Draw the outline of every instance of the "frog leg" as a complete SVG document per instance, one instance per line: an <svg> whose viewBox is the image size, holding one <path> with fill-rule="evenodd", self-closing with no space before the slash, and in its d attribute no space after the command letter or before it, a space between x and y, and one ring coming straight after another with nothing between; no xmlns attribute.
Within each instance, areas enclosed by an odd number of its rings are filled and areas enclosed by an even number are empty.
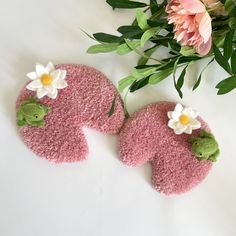
<svg viewBox="0 0 236 236"><path fill-rule="evenodd" d="M17 121L16 122L18 127L22 127L26 125L26 123L21 112L19 111L17 111L17 116L16 114L17 118Z"/></svg>
<svg viewBox="0 0 236 236"><path fill-rule="evenodd" d="M190 137L188 140L188 142L192 143L191 144L198 140L200 138L196 137Z"/></svg>
<svg viewBox="0 0 236 236"><path fill-rule="evenodd" d="M38 125L37 126L41 128L45 126L45 121L43 120L41 121L37 121Z"/></svg>
<svg viewBox="0 0 236 236"><path fill-rule="evenodd" d="M23 127L28 123L26 121L22 119L23 120L18 119L20 120L17 120L17 126L19 127Z"/></svg>
<svg viewBox="0 0 236 236"><path fill-rule="evenodd" d="M203 157L198 157L196 158L200 161L202 161L210 159L206 156L201 156Z"/></svg>
<svg viewBox="0 0 236 236"><path fill-rule="evenodd" d="M28 121L28 123L29 125L41 128L44 127L45 123L45 121L43 120L41 121Z"/></svg>
<svg viewBox="0 0 236 236"><path fill-rule="evenodd" d="M29 97L27 101L29 103L36 103L37 101L37 99L33 97Z"/></svg>
<svg viewBox="0 0 236 236"><path fill-rule="evenodd" d="M36 98L32 97L29 97L29 98L21 103L21 106L26 105L32 103L37 103L37 102Z"/></svg>
<svg viewBox="0 0 236 236"><path fill-rule="evenodd" d="M216 162L217 160L218 155L219 157L220 152L219 148L214 154L209 157L209 160L213 161L211 162Z"/></svg>
<svg viewBox="0 0 236 236"><path fill-rule="evenodd" d="M47 106L44 106L45 114L48 114L51 110L51 108Z"/></svg>
<svg viewBox="0 0 236 236"><path fill-rule="evenodd" d="M202 129L200 132L200 135L198 135L202 138L213 138L214 140L214 136L210 133Z"/></svg>
<svg viewBox="0 0 236 236"><path fill-rule="evenodd" d="M41 128L45 126L45 121L43 120L41 121L37 121L37 127Z"/></svg>
<svg viewBox="0 0 236 236"><path fill-rule="evenodd" d="M21 112L19 111L17 111L17 116L16 114L17 118L17 122L19 120L23 120L23 116Z"/></svg>

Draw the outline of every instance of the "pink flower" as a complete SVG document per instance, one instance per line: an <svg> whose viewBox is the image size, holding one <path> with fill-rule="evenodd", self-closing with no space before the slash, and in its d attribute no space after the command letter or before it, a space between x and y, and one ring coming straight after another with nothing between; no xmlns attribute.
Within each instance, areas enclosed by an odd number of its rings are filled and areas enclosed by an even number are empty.
<svg viewBox="0 0 236 236"><path fill-rule="evenodd" d="M168 24L174 24L175 39L183 46L189 46L194 47L197 53L203 56L208 54L211 48L212 43L212 39L211 35L212 33L211 20L210 16L207 11L205 5L199 0L170 0L166 8L166 12L168 13Z"/></svg>

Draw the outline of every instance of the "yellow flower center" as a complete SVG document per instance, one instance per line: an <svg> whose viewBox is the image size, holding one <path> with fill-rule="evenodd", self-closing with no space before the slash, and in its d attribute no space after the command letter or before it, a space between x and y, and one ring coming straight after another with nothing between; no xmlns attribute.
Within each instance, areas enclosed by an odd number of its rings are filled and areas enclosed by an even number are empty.
<svg viewBox="0 0 236 236"><path fill-rule="evenodd" d="M183 116L182 114L179 118L180 123L183 125L187 125L190 121L190 120L189 116L183 114Z"/></svg>
<svg viewBox="0 0 236 236"><path fill-rule="evenodd" d="M50 75L46 74L42 75L40 79L42 83L44 86L48 86L52 83L53 79Z"/></svg>

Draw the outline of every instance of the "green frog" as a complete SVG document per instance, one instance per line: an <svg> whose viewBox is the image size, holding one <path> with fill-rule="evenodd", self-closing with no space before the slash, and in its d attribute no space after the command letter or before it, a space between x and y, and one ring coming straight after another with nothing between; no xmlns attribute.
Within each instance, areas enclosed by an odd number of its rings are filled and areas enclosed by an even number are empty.
<svg viewBox="0 0 236 236"><path fill-rule="evenodd" d="M17 123L18 127L23 127L27 125L38 127L44 127L45 123L44 118L50 111L51 110L50 107L44 105L38 102L35 98L31 97L26 100L27 101L22 102L17 112Z"/></svg>
<svg viewBox="0 0 236 236"><path fill-rule="evenodd" d="M220 152L218 144L215 138L212 134L205 131L206 130L201 130L200 133L199 137L191 137L189 140L189 141L192 145L192 151L194 155L199 159L197 160L209 160L213 162L215 162Z"/></svg>

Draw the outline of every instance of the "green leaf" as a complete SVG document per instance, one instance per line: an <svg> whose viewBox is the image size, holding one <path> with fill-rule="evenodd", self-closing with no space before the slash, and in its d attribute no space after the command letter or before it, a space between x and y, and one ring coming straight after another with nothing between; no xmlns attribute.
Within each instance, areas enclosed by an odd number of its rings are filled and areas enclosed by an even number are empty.
<svg viewBox="0 0 236 236"><path fill-rule="evenodd" d="M184 79L186 74L187 67L188 67L190 63L188 63L184 68L181 73L178 79L176 85L175 83L175 87L181 99L182 97L183 99L183 94L181 90L181 87L182 89L184 83Z"/></svg>
<svg viewBox="0 0 236 236"><path fill-rule="evenodd" d="M181 98L183 97L183 95L181 91L181 90L180 86L179 88L176 82L176 78L175 76L177 68L179 61L180 60L182 56L181 56L177 58L174 64L173 71L173 73L174 85L178 93ZM184 76L185 76L186 70L185 68L184 72ZM181 81L180 82L181 84Z"/></svg>
<svg viewBox="0 0 236 236"><path fill-rule="evenodd" d="M201 82L203 72L207 69L206 68L214 61L214 57L212 60L211 58L211 61L207 63L208 64L204 67L199 76L196 83L195 84L193 88L193 91L197 89Z"/></svg>
<svg viewBox="0 0 236 236"><path fill-rule="evenodd" d="M133 39L140 39L143 33L142 29L138 26L122 26L120 27L116 30L122 34L122 38Z"/></svg>
<svg viewBox="0 0 236 236"><path fill-rule="evenodd" d="M132 51L133 51L133 49L129 47L125 42L124 44L122 44L118 46L116 51L118 55L124 55ZM131 43L133 44L133 48L136 48L140 46L140 41L132 41Z"/></svg>
<svg viewBox="0 0 236 236"><path fill-rule="evenodd" d="M233 0L226 0L224 4L224 6L227 12L230 14L230 13L234 8L235 5Z"/></svg>
<svg viewBox="0 0 236 236"><path fill-rule="evenodd" d="M112 105L108 113L108 117L111 117L113 114L115 110L115 105L117 97L117 94L116 94L113 100Z"/></svg>
<svg viewBox="0 0 236 236"><path fill-rule="evenodd" d="M149 57L156 51L159 46L160 48L160 45L155 45L155 46L144 51L145 55L147 55ZM138 65L146 65L147 61L148 63L149 58L145 57L143 57L141 56L138 62Z"/></svg>
<svg viewBox="0 0 236 236"><path fill-rule="evenodd" d="M234 74L236 74L236 50L234 50L233 54L232 52L231 61L231 67Z"/></svg>
<svg viewBox="0 0 236 236"><path fill-rule="evenodd" d="M148 76L152 74L156 71L157 68L155 67L147 67L149 68L139 69L134 69L132 72L132 76L138 79L140 79L140 78Z"/></svg>
<svg viewBox="0 0 236 236"><path fill-rule="evenodd" d="M180 52L182 55L188 57L186 56L191 56L192 55L196 52L194 48L192 47L186 46L182 46Z"/></svg>
<svg viewBox="0 0 236 236"><path fill-rule="evenodd" d="M178 66L179 60L180 60L182 56L179 56L176 60L174 64L173 71L173 76L175 81L175 75L177 68L177 64Z"/></svg>
<svg viewBox="0 0 236 236"><path fill-rule="evenodd" d="M185 66L180 75L177 81L177 86L180 90L182 88L184 83L184 79L186 74L187 66L188 68L189 64Z"/></svg>
<svg viewBox="0 0 236 236"><path fill-rule="evenodd" d="M94 36L94 37L97 41L107 43L119 43L123 41L123 39L122 38L117 36L104 33L96 33L92 35Z"/></svg>
<svg viewBox="0 0 236 236"><path fill-rule="evenodd" d="M171 74L173 70L173 68L169 68L169 69L164 70L152 75L153 76L150 76L149 80L149 84L152 84L153 85L158 83L163 80Z"/></svg>
<svg viewBox="0 0 236 236"><path fill-rule="evenodd" d="M138 9L136 12L136 19L138 23L138 26L143 30L147 30L145 29L149 28L149 24L148 26L147 21L148 18L146 14L146 12L145 14L142 10Z"/></svg>
<svg viewBox="0 0 236 236"><path fill-rule="evenodd" d="M149 82L149 77L145 77L140 80L132 82L134 83L130 86L130 91L131 93L136 91L142 88L148 84Z"/></svg>
<svg viewBox="0 0 236 236"><path fill-rule="evenodd" d="M215 57L215 59L220 66L226 71L230 74L232 74L232 72L229 64L227 59L223 56L218 48L214 45L213 46Z"/></svg>
<svg viewBox="0 0 236 236"><path fill-rule="evenodd" d="M166 2L164 5L164 1L158 8L158 11L157 11L153 14L152 15L150 18L150 20L154 21L158 21L161 17L164 13L165 15L165 7L167 4Z"/></svg>
<svg viewBox="0 0 236 236"><path fill-rule="evenodd" d="M117 8L127 8L125 9L134 8L140 8L145 7L148 5L145 3L135 1L121 0L106 0L106 1L113 9L113 10Z"/></svg>
<svg viewBox="0 0 236 236"><path fill-rule="evenodd" d="M132 84L136 79L136 78L132 76L128 76L122 79L118 82L118 90L121 94L123 92L125 88Z"/></svg>
<svg viewBox="0 0 236 236"><path fill-rule="evenodd" d="M236 18L235 17L231 17L229 20L229 27L232 28L236 28Z"/></svg>
<svg viewBox="0 0 236 236"><path fill-rule="evenodd" d="M168 23L166 19L158 19L158 21L147 20L148 25L151 27L158 27L167 28L172 26L168 25Z"/></svg>
<svg viewBox="0 0 236 236"><path fill-rule="evenodd" d="M214 44L215 44L217 48L222 48L224 47L224 43L227 31L224 29L220 30L219 28L217 31L213 31L212 35Z"/></svg>
<svg viewBox="0 0 236 236"><path fill-rule="evenodd" d="M129 119L128 118L130 117L127 107L127 97L129 93L129 91L128 89L125 95L124 94L123 103L124 108L125 118Z"/></svg>
<svg viewBox="0 0 236 236"><path fill-rule="evenodd" d="M216 88L219 89L217 94L220 95L225 94L231 91L236 88L236 75L234 75L222 81L216 85Z"/></svg>
<svg viewBox="0 0 236 236"><path fill-rule="evenodd" d="M88 33L82 29L80 29L81 31L91 39L96 41L96 39Z"/></svg>
<svg viewBox="0 0 236 236"><path fill-rule="evenodd" d="M171 49L175 52L179 52L181 49L180 43L179 45L176 41L177 40L170 40L168 43Z"/></svg>
<svg viewBox="0 0 236 236"><path fill-rule="evenodd" d="M227 60L231 57L233 50L233 42L234 34L234 30L231 29L226 35L224 42L224 56Z"/></svg>
<svg viewBox="0 0 236 236"><path fill-rule="evenodd" d="M153 14L158 11L158 5L156 0L150 0L150 9L152 14Z"/></svg>
<svg viewBox="0 0 236 236"><path fill-rule="evenodd" d="M141 47L143 47L148 40L154 36L154 35L160 31L160 27L154 27L156 28L147 29L149 30L145 31L141 38Z"/></svg>
<svg viewBox="0 0 236 236"><path fill-rule="evenodd" d="M102 53L111 52L116 50L119 45L120 44L114 43L103 43L105 44L100 44L94 45L88 48L87 53L91 54Z"/></svg>
<svg viewBox="0 0 236 236"><path fill-rule="evenodd" d="M149 56L148 56L144 53L140 51L136 48L134 47L133 42L133 41L126 39L125 40L126 44L135 52L139 55L141 56L149 59Z"/></svg>

